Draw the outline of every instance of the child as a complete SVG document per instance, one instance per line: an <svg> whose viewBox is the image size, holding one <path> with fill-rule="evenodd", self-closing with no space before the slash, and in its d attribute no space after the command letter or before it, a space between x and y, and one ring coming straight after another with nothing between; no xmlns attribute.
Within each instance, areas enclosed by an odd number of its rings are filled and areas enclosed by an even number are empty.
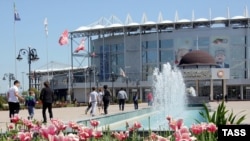
<svg viewBox="0 0 250 141"><path fill-rule="evenodd" d="M29 120L33 118L34 114L34 108L36 103L35 96L34 92L33 91L29 91L29 96L26 97L25 102L25 106L27 107L29 115L28 118Z"/></svg>

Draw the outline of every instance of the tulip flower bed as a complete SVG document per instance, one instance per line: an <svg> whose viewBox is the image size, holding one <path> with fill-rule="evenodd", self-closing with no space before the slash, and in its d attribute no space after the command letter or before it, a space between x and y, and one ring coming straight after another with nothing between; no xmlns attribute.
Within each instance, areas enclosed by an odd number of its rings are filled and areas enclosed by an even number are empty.
<svg viewBox="0 0 250 141"><path fill-rule="evenodd" d="M222 123L227 122L226 124L240 124L245 118L245 116L240 117L239 120L235 121L237 115L233 116L233 113L229 114L229 118L225 117L226 112L224 102L218 106L217 112L216 110L212 116L212 117L206 112L201 114L207 119L208 123L201 123L198 121L190 127L185 126L183 123L183 119L174 119L168 115L166 119L169 126L169 130L163 133L157 132L148 131L148 135L144 134L142 127L140 123L136 121L130 127L129 123L125 123L127 131L110 131L108 127L101 131L97 129L100 123L99 121L95 120L89 120L91 127L87 127L76 123L71 121L67 123L62 122L61 120L53 119L49 122L51 123L45 125L40 122L35 120L31 121L32 120L23 119L16 115L11 119L12 123L7 126L7 132L0 134L0 140L3 141L217 141L217 125ZM138 133L142 132L142 134ZM204 108L207 109L207 107Z"/></svg>
<svg viewBox="0 0 250 141"><path fill-rule="evenodd" d="M152 141L184 141L182 140L191 141L197 140L206 141L215 141L215 135L217 131L216 125L212 123L208 123L194 124L189 128L183 125L183 120L181 119L175 120L170 117L166 117L169 124L169 128L173 131L169 132L166 132L165 137L158 135L155 133L151 132L149 136L145 137L139 135L138 132L141 127L142 129L140 122L134 122L130 128L127 122L127 131L117 132L107 129L104 131L98 131L97 128L100 122L95 120L90 120L91 127L87 127L73 122L69 122L66 124L60 120L52 119L51 124L45 125L38 121L34 120L33 121L20 118L17 114L11 119L12 123L8 125L8 129L6 133L1 135L0 138L1 141L95 141L93 140L100 141L141 141L145 140ZM66 128L70 128L71 132L66 134Z"/></svg>

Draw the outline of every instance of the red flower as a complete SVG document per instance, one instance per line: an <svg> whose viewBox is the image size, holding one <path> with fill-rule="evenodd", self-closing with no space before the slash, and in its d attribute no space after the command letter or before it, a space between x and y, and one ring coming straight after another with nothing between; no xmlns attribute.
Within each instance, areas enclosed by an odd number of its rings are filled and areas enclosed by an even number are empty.
<svg viewBox="0 0 250 141"><path fill-rule="evenodd" d="M19 139L21 140L19 141L31 141L32 139L32 133L28 132L19 132L17 136L18 138Z"/></svg>
<svg viewBox="0 0 250 141"><path fill-rule="evenodd" d="M9 124L11 125L8 125L8 129L10 130L14 129L14 125L13 124Z"/></svg>
<svg viewBox="0 0 250 141"><path fill-rule="evenodd" d="M79 129L79 125L77 123L70 121L68 124L69 127L75 130Z"/></svg>
<svg viewBox="0 0 250 141"><path fill-rule="evenodd" d="M213 123L209 123L207 126L207 131L213 133L215 133L217 130L217 126Z"/></svg>
<svg viewBox="0 0 250 141"><path fill-rule="evenodd" d="M202 126L199 124L195 124L191 126L191 132L196 135L198 135L202 133L203 131Z"/></svg>
<svg viewBox="0 0 250 141"><path fill-rule="evenodd" d="M123 141L127 139L129 135L129 133L127 132L123 133L125 132L121 132L119 133L115 132L114 134L115 138L119 141Z"/></svg>
<svg viewBox="0 0 250 141"><path fill-rule="evenodd" d="M180 129L183 125L183 119L178 119L177 121L173 120L172 119L169 123L170 128L175 131Z"/></svg>
<svg viewBox="0 0 250 141"><path fill-rule="evenodd" d="M15 124L17 124L18 123L20 119L18 115L19 114L15 114L12 118L11 116L11 122Z"/></svg>
<svg viewBox="0 0 250 141"><path fill-rule="evenodd" d="M97 139L101 138L103 135L104 134L100 131L97 131L93 132L93 137Z"/></svg>
<svg viewBox="0 0 250 141"><path fill-rule="evenodd" d="M100 122L96 120L90 120L91 127L92 125L95 129L100 123Z"/></svg>
<svg viewBox="0 0 250 141"><path fill-rule="evenodd" d="M61 121L56 119L52 119L51 122L57 129L59 131L64 131L66 128L67 127L64 123L64 122Z"/></svg>

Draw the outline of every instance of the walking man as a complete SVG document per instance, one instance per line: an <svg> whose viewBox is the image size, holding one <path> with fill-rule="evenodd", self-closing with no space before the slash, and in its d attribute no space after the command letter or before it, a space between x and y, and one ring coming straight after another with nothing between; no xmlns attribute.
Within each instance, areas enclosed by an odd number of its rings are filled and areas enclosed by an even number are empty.
<svg viewBox="0 0 250 141"><path fill-rule="evenodd" d="M122 87L118 93L119 106L119 110L120 110L124 111L124 107L125 101L127 98L127 94L124 90Z"/></svg>
<svg viewBox="0 0 250 141"><path fill-rule="evenodd" d="M20 95L19 94L18 89L20 85L20 82L17 80L14 81L14 86L13 86L8 90L7 95L8 102L9 108L9 117L11 118L15 115L13 114L18 114L20 109L20 105L19 100L24 100L24 98Z"/></svg>
<svg viewBox="0 0 250 141"><path fill-rule="evenodd" d="M44 82L44 87L41 91L40 96L40 100L41 100L43 104L42 108L43 122L43 123L47 123L46 110L48 109L50 119L54 118L53 117L52 109L53 97L53 90L50 88L49 83L50 82Z"/></svg>
<svg viewBox="0 0 250 141"><path fill-rule="evenodd" d="M138 94L136 93L133 97L134 107L136 111L138 108Z"/></svg>
<svg viewBox="0 0 250 141"><path fill-rule="evenodd" d="M89 99L89 103L91 103L91 106L92 116L95 116L95 112L97 104L98 97L98 93L96 92L96 88L94 87L92 87L92 92L90 94Z"/></svg>
<svg viewBox="0 0 250 141"><path fill-rule="evenodd" d="M110 101L110 97L111 95L109 89L108 91L108 86L106 85L103 86L104 90L103 100L104 108L104 113L105 115L108 114L108 109L107 111Z"/></svg>

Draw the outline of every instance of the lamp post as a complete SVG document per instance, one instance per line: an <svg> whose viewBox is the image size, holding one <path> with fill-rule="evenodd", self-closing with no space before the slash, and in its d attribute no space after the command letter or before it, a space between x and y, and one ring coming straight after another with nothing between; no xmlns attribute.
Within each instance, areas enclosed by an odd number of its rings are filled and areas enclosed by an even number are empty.
<svg viewBox="0 0 250 141"><path fill-rule="evenodd" d="M3 77L3 80L6 80L7 77L9 81L9 89L11 86L11 80L15 80L15 77L13 73L5 73Z"/></svg>
<svg viewBox="0 0 250 141"><path fill-rule="evenodd" d="M16 59L20 61L20 60L24 59L22 57L22 55L27 55L28 57L29 73L29 91L31 87L31 63L32 61L36 61L40 59L39 58L37 54L37 52L35 48L28 47L28 49L21 49L20 48L19 53Z"/></svg>
<svg viewBox="0 0 250 141"><path fill-rule="evenodd" d="M89 67L88 66L87 71L89 75L89 86L91 92L91 75L92 71L93 71L91 67Z"/></svg>
<svg viewBox="0 0 250 141"><path fill-rule="evenodd" d="M126 81L125 79L126 83L126 92L129 96L128 83L128 77L126 75Z"/></svg>

